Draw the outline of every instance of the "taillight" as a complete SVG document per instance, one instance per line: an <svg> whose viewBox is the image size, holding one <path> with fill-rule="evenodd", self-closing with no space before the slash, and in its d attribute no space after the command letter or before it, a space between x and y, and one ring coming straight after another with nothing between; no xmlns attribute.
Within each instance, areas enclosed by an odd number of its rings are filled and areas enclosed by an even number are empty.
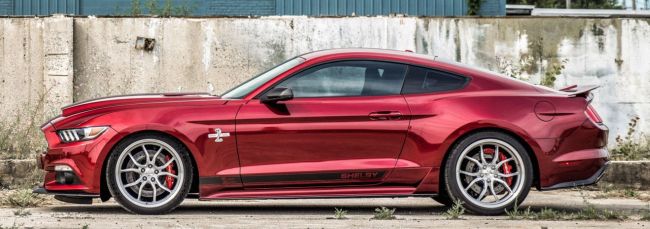
<svg viewBox="0 0 650 229"><path fill-rule="evenodd" d="M595 110L591 105L588 105L588 106L585 112L588 118L595 123L601 123L603 122L601 118Z"/></svg>

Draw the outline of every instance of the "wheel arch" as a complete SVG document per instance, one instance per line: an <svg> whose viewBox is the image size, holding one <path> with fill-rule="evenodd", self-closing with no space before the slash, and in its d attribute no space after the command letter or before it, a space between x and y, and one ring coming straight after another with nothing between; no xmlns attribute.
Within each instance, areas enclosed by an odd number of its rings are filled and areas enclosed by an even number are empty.
<svg viewBox="0 0 650 229"><path fill-rule="evenodd" d="M530 158L533 165L533 184L538 190L540 186L539 167L538 158L534 149L536 145L533 140L522 131L514 131L510 129L498 126L487 125L462 131L462 127L455 133L456 137L450 143L445 151L443 158L441 162L440 171L438 175L439 182L438 187L439 192L446 192L446 189L444 180L446 172L444 168L453 149L461 141L471 135L481 132L486 132L491 131L504 133L512 137L520 143L525 149Z"/></svg>
<svg viewBox="0 0 650 229"><path fill-rule="evenodd" d="M190 189L190 193L198 193L199 189L199 183L198 166L197 161L195 158L194 152L190 149L186 143L177 137L164 131L157 130L151 129L144 129L136 131L130 132L127 134L122 135L118 135L113 141L114 142L103 158L102 163L100 177L100 197L102 201L107 201L111 196L107 183L105 174L109 156L117 145L122 142L134 136L143 135L162 135L170 138L177 141L182 146L188 151L191 161L193 169L192 185Z"/></svg>

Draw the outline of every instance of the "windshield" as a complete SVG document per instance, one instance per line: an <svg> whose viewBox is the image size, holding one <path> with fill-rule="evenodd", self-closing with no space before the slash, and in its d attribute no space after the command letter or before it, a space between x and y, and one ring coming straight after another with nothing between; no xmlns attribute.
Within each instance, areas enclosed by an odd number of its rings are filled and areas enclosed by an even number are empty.
<svg viewBox="0 0 650 229"><path fill-rule="evenodd" d="M250 79L243 83L229 90L220 96L225 99L241 99L250 93L254 90L275 77L284 72L304 62L306 60L301 57L296 57L285 62L255 77Z"/></svg>

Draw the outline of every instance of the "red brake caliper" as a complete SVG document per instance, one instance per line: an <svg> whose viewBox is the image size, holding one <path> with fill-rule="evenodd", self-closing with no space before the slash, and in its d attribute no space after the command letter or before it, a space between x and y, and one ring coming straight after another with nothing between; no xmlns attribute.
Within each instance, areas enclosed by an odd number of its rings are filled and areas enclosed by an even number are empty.
<svg viewBox="0 0 650 229"><path fill-rule="evenodd" d="M505 165L501 166L503 167L503 173L506 174L510 174L512 169L512 166L507 162L506 161ZM513 177L506 177L506 181L508 185L512 185L512 183ZM500 161L506 160L506 156L503 154L499 154L499 157Z"/></svg>
<svg viewBox="0 0 650 229"><path fill-rule="evenodd" d="M502 166L503 170L503 174L510 174L512 169L512 166L508 164L510 163L506 163ZM483 150L485 154L493 155L495 152L495 150L491 148L484 148ZM499 154L499 160L502 161L507 159L505 155L503 154ZM507 184L510 185L512 184L512 177L507 177L506 180Z"/></svg>
<svg viewBox="0 0 650 229"><path fill-rule="evenodd" d="M166 183L168 188L171 189L173 188L174 180L174 178L173 177L168 175L168 176L165 177ZM167 167L167 172L169 172L171 174L176 175L176 171L174 170L173 169L171 162ZM170 156L166 156L166 161L168 161L171 159Z"/></svg>

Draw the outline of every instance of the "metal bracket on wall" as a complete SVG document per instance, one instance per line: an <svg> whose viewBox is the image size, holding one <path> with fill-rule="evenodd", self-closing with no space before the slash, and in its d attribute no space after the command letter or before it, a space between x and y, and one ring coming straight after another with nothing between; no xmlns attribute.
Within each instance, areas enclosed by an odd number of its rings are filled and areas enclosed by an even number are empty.
<svg viewBox="0 0 650 229"><path fill-rule="evenodd" d="M153 38L137 37L135 45L135 49L150 51L154 49L155 43L155 39Z"/></svg>

